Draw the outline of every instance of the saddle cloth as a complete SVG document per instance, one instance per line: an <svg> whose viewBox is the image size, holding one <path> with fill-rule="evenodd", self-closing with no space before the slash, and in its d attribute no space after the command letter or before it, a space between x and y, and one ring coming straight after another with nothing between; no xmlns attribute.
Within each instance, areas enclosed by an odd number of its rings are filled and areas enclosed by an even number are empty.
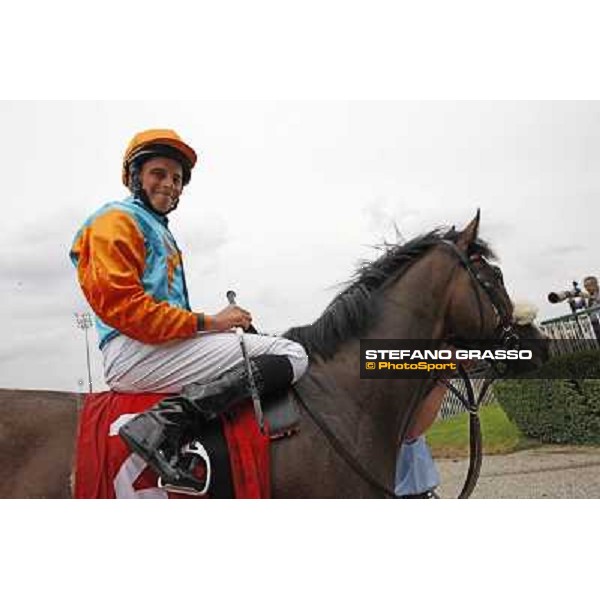
<svg viewBox="0 0 600 600"><path fill-rule="evenodd" d="M206 498L211 496L211 488L205 496L192 496L175 493L158 487L158 476L140 457L132 453L118 434L119 428L132 417L147 409L164 398L165 394L125 394L113 392L86 394L79 422L76 455L74 497L78 498L181 499ZM235 498L268 498L270 494L269 436L261 433L255 419L251 402L244 402L232 413L221 417L222 430L227 444L232 486Z"/></svg>

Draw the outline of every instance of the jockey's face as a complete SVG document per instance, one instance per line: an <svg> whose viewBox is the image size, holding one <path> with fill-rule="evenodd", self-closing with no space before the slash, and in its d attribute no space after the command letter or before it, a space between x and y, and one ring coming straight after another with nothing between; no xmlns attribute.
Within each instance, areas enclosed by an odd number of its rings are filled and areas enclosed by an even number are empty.
<svg viewBox="0 0 600 600"><path fill-rule="evenodd" d="M146 193L153 208L160 213L166 213L176 204L183 189L183 171L181 165L176 161L172 159L164 157L156 157L148 160L143 164L140 175L142 187Z"/></svg>

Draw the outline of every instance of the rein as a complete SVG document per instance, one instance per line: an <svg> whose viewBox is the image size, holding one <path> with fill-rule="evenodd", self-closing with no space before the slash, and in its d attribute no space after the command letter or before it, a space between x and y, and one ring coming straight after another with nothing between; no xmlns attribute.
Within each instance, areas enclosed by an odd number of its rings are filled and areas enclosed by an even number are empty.
<svg viewBox="0 0 600 600"><path fill-rule="evenodd" d="M477 397L470 379L464 367L459 364L458 371L465 385L466 394L462 394L453 384L446 380L438 380L444 385L459 399L469 414L469 443L470 449L469 466L466 478L458 498L463 499L469 498L476 486L480 473L483 455L482 436L479 409L494 378L486 379ZM518 336L514 330L510 310L506 310L505 303L500 303L489 281L483 279L479 273L474 270L472 263L462 251L449 241L441 239L441 243L452 249L462 265L468 273L476 293L480 318L481 327L483 331L483 308L480 295L480 287L485 292L498 319L497 329L499 346L510 348L518 344ZM298 402L325 437L333 449L364 482L386 498L398 499L394 491L378 482L345 447L320 415L308 406L295 387L291 387L292 391ZM469 345L462 340L454 339L450 342L464 346Z"/></svg>
<svg viewBox="0 0 600 600"><path fill-rule="evenodd" d="M483 456L483 450L481 426L479 414L479 410L490 386L493 382L495 378L490 378L485 380L477 398L476 399L471 380L463 366L459 364L458 371L465 385L466 392L466 396L462 394L453 384L446 380L440 380L461 402L469 414L469 466L466 478L460 493L457 499L466 499L470 497L476 486L480 473Z"/></svg>

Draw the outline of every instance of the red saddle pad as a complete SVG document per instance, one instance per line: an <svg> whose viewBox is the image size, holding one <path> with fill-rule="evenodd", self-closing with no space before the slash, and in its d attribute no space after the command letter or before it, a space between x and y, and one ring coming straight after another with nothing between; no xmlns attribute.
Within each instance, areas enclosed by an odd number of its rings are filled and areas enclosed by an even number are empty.
<svg viewBox="0 0 600 600"><path fill-rule="evenodd" d="M166 491L158 487L158 477L138 455L132 454L118 434L119 428L128 420L161 400L166 395L152 394L124 394L113 392L86 394L79 421L75 476L75 498L185 499L200 498ZM255 419L251 403L243 403L233 414L222 418L224 432L228 448L234 489L236 498L270 498L270 482L269 437L261 433Z"/></svg>

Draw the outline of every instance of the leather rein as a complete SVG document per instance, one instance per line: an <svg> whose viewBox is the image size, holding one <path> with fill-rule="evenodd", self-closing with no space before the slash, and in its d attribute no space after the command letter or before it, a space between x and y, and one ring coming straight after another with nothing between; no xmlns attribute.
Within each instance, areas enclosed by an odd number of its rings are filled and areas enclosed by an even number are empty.
<svg viewBox="0 0 600 600"><path fill-rule="evenodd" d="M477 396L465 368L459 363L458 372L465 385L465 394L461 393L451 382L443 379L438 380L444 385L458 398L469 414L469 445L470 449L469 466L466 478L458 498L463 499L469 498L476 486L480 473L483 455L481 427L479 409L488 391L496 376L486 379ZM438 242L451 249L469 275L471 283L476 295L480 320L480 330L483 331L484 323L484 314L480 291L482 290L488 298L496 316L497 322L495 339L498 346L508 349L517 347L520 339L514 329L511 308L497 296L494 286L475 269L472 261L455 244L448 240ZM398 499L393 490L377 481L369 472L344 446L322 417L308 406L295 387L292 387L292 391L297 400L328 441L334 450L362 480L384 497ZM444 340L458 348L475 347L466 340L454 337ZM496 278L502 280L498 269ZM476 259L483 261L483 256Z"/></svg>

